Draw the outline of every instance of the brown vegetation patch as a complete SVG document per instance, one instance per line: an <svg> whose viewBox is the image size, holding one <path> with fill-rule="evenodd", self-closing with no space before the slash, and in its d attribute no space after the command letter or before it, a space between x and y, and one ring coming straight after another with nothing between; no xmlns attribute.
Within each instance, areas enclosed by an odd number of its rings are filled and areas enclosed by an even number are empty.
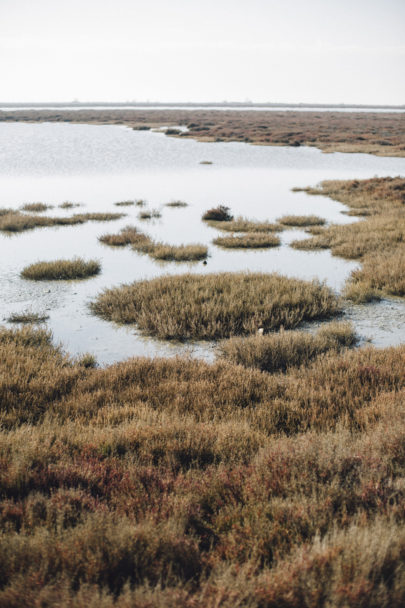
<svg viewBox="0 0 405 608"><path fill-rule="evenodd" d="M36 202L38 203L27 203L22 206L22 210L24 211L33 212L43 212L47 210L52 208L52 205L48 205L44 203L40 202Z"/></svg>
<svg viewBox="0 0 405 608"><path fill-rule="evenodd" d="M1 473L0 517L0 569L2 576L0 603L5 606L54 605L70 607L87 605L198 608L209 606L266 608L308 606L402 606L405 598L403 568L405 477L405 347L327 353L306 366L288 369L285 374L270 374L223 362L212 364L190 359L134 359L99 370L70 359L52 345L49 332L25 328L15 331L0 329L0 451Z"/></svg>
<svg viewBox="0 0 405 608"><path fill-rule="evenodd" d="M16 211L11 211L0 215L0 231L11 232L21 232L39 227L60 226L83 224L88 221L109 221L119 219L125 214L117 213L94 213L78 214L68 217L53 217L30 215Z"/></svg>
<svg viewBox="0 0 405 608"><path fill-rule="evenodd" d="M298 249L311 250L330 248L333 255L360 260L363 266L360 270L355 270L345 289L345 296L357 302L364 302L386 295L405 296L404 280L405 230L405 178L392 177L362 180L330 181L323 182L319 187L303 189L310 194L323 194L348 205L353 212L360 210L364 219L353 224L333 225L326 227L312 227L309 231L314 235L307 239L292 242L291 246Z"/></svg>
<svg viewBox="0 0 405 608"><path fill-rule="evenodd" d="M222 273L202 276L188 274L176 276L160 277L152 280L139 282L103 292L91 306L93 312L106 319L121 323L135 323L149 334L168 339L213 339L254 333L262 326L266 331L279 328L282 324L285 328L292 328L305 320L331 316L338 312L339 307L336 299L327 287L315 281L309 282L286 278L276 274Z"/></svg>
<svg viewBox="0 0 405 608"><path fill-rule="evenodd" d="M105 234L98 237L98 240L103 243L112 246L125 246L130 244L135 245L141 245L149 242L149 237L138 231L137 227L131 226L127 226L121 230L118 234Z"/></svg>
<svg viewBox="0 0 405 608"><path fill-rule="evenodd" d="M312 215L305 216L291 215L286 215L276 220L281 224L285 226L294 227L321 226L325 224L326 220L318 216Z"/></svg>
<svg viewBox="0 0 405 608"><path fill-rule="evenodd" d="M257 232L261 233L281 231L285 228L281 225L276 223L271 223L267 221L254 221L243 217L239 217L233 220L223 221L217 221L211 220L208 222L210 226L227 232L238 232L253 233Z"/></svg>
<svg viewBox="0 0 405 608"><path fill-rule="evenodd" d="M82 279L99 274L101 267L100 263L95 260L86 261L80 258L76 258L72 260L57 260L50 262L37 262L26 267L22 270L21 275L24 279L39 280L61 280Z"/></svg>
<svg viewBox="0 0 405 608"><path fill-rule="evenodd" d="M189 204L185 202L180 200L176 200L166 203L166 206L168 207L177 208L181 208L189 206L187 205Z"/></svg>
<svg viewBox="0 0 405 608"><path fill-rule="evenodd" d="M218 207L212 208L208 210L203 214L202 219L206 221L210 220L218 222L228 222L233 220L233 216L230 212L230 208L223 205L219 205Z"/></svg>
<svg viewBox="0 0 405 608"><path fill-rule="evenodd" d="M203 141L227 141L246 142L263 145L298 147L304 145L316 147L326 152L359 152L376 154L382 156L405 156L405 129L404 112L375 112L303 111L262 111L258 112L238 110L166 110L106 109L102 110L77 109L73 110L22 110L10 112L0 111L0 121L49 122L60 122L98 124L124 124L137 129L155 128L164 126L175 127L180 125L189 127L185 133L175 129L165 131L173 137L188 137Z"/></svg>
<svg viewBox="0 0 405 608"><path fill-rule="evenodd" d="M212 241L214 244L225 248L268 248L280 245L280 239L276 235L265 233L255 232L255 233L244 235L234 235L223 237L218 237Z"/></svg>
<svg viewBox="0 0 405 608"><path fill-rule="evenodd" d="M49 319L49 315L42 314L29 311L24 311L26 312L14 313L7 318L8 323L32 324L40 323L44 322Z"/></svg>

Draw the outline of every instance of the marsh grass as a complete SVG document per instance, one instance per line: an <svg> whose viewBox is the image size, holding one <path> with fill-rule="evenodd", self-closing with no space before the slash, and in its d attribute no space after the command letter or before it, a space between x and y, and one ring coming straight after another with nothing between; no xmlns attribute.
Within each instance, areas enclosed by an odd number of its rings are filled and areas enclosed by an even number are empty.
<svg viewBox="0 0 405 608"><path fill-rule="evenodd" d="M308 363L272 374L222 361L211 363L185 358L159 359L136 358L102 369L92 367L87 360L72 360L52 344L50 332L26 327L16 330L0 329L0 454L3 472L0 501L0 570L2 577L0 604L8 608L42 605L72 608L83 606L121 606L198 608L248 606L252 608L343 606L403 608L405 596L404 550L405 404L405 347L331 351L318 356Z"/></svg>
<svg viewBox="0 0 405 608"><path fill-rule="evenodd" d="M171 245L160 242L156 242L151 240L145 240L145 242L140 241L138 244L134 244L133 248L140 252L148 254L151 257L157 260L182 262L183 261L197 261L206 259L208 255L208 248L204 245L199 244L181 245Z"/></svg>
<svg viewBox="0 0 405 608"><path fill-rule="evenodd" d="M166 339L214 339L255 333L260 326L269 331L281 327L292 328L305 320L334 316L339 310L339 304L329 288L315 281L309 282L286 278L276 274L221 273L202 276L188 274L176 276L161 277L147 281L142 281L103 292L91 305L92 312L103 318L121 323L133 323L149 334Z"/></svg>
<svg viewBox="0 0 405 608"><path fill-rule="evenodd" d="M272 234L258 232L244 235L218 237L212 241L214 244L225 248L268 248L278 246L280 245L280 238Z"/></svg>
<svg viewBox="0 0 405 608"><path fill-rule="evenodd" d="M266 221L254 221L243 217L239 217L230 221L217 221L211 220L207 223L212 227L228 232L236 232L253 233L257 232L261 233L281 231L285 228L279 224Z"/></svg>
<svg viewBox="0 0 405 608"><path fill-rule="evenodd" d="M43 212L49 209L53 208L53 206L52 205L48 205L41 202L36 202L38 203L28 203L23 205L22 208L23 211L34 212Z"/></svg>
<svg viewBox="0 0 405 608"><path fill-rule="evenodd" d="M272 373L278 371L285 371L291 367L306 365L316 357L330 351L338 352L344 348L355 346L357 339L351 323L343 322L333 322L322 326L315 335L305 331L283 331L262 335L256 335L243 338L234 337L219 343L219 358L224 359L234 364L239 364L249 368L253 368Z"/></svg>
<svg viewBox="0 0 405 608"><path fill-rule="evenodd" d="M187 205L189 204L185 202L180 200L173 200L175 201L167 202L165 206L173 208L181 208L189 206Z"/></svg>
<svg viewBox="0 0 405 608"><path fill-rule="evenodd" d="M44 322L49 319L49 315L42 314L29 311L24 311L26 312L14 313L7 318L8 323L32 324L40 323Z"/></svg>
<svg viewBox="0 0 405 608"><path fill-rule="evenodd" d="M121 230L118 234L105 234L98 237L98 240L103 243L112 246L125 246L130 244L135 245L139 245L144 244L150 242L150 238L140 232L135 226L127 226Z"/></svg>
<svg viewBox="0 0 405 608"><path fill-rule="evenodd" d="M25 267L21 273L22 278L33 280L61 280L82 279L99 274L101 270L101 266L99 262L95 260L86 261L80 258L76 258L72 260L57 260L50 262L38 262Z"/></svg>
<svg viewBox="0 0 405 608"><path fill-rule="evenodd" d="M211 165L214 163L211 161L203 160L198 164L205 165Z"/></svg>
<svg viewBox="0 0 405 608"><path fill-rule="evenodd" d="M8 232L20 232L33 229L39 227L62 226L82 224L88 221L110 221L120 219L125 214L117 213L94 213L78 214L68 217L54 217L31 215L14 211L0 215L0 230Z"/></svg>
<svg viewBox="0 0 405 608"><path fill-rule="evenodd" d="M219 205L218 207L212 208L208 210L203 214L202 219L206 221L211 220L218 222L228 222L233 220L233 216L230 212L230 208L223 205Z"/></svg>
<svg viewBox="0 0 405 608"><path fill-rule="evenodd" d="M66 201L57 206L63 209L69 209L81 206L81 204L79 203L75 203L68 201Z"/></svg>
<svg viewBox="0 0 405 608"><path fill-rule="evenodd" d="M281 224L285 226L294 227L321 226L325 224L326 220L318 216L312 215L303 216L295 215L287 215L280 217L277 221Z"/></svg>
<svg viewBox="0 0 405 608"><path fill-rule="evenodd" d="M311 250L330 248L333 255L362 261L362 269L354 272L345 287L344 293L347 298L359 303L393 295L403 297L405 293L403 277L404 270L405 234L405 179L398 177L393 178L375 178L363 180L325 181L319 187L303 189L306 193L317 195L326 195L349 206L349 211L363 216L362 220L352 224L332 225L325 228L314 226L308 229L313 236L306 239L292 242L291 246L298 249Z"/></svg>
<svg viewBox="0 0 405 608"><path fill-rule="evenodd" d="M141 220L147 220L161 217L161 212L157 209L153 209L155 210L146 210L142 211L138 214L138 218Z"/></svg>
<svg viewBox="0 0 405 608"><path fill-rule="evenodd" d="M123 201L115 202L114 205L117 206L133 206L135 205L135 201L131 200L125 200L127 201Z"/></svg>

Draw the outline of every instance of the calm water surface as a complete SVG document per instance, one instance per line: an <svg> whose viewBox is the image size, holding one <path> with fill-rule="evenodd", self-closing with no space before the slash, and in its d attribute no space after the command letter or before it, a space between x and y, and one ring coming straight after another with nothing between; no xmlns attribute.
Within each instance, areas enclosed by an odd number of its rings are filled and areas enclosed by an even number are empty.
<svg viewBox="0 0 405 608"><path fill-rule="evenodd" d="M314 148L263 147L239 143L206 143L167 137L160 133L134 131L125 127L80 125L7 123L0 125L0 207L18 208L24 203L38 201L57 205L67 200L81 203L81 208L65 211L56 208L46 213L67 216L78 211L124 211L128 216L112 223L94 222L74 227L41 228L14 235L0 234L0 320L4 321L11 313L30 310L50 315L48 326L71 354L91 351L102 364L138 355L170 355L186 351L211 359L214 346L206 343L182 345L163 342L142 336L132 327L119 327L90 315L87 304L104 288L164 274L191 272L202 273L245 270L281 273L293 277L324 280L338 292L357 263L332 257L329 252L300 252L289 248L289 242L304 235L303 231L293 230L281 233L282 245L278 248L256 251L225 251L211 244L218 232L201 222L202 211L219 204L229 205L234 213L261 220L273 220L284 214L317 214L332 222L343 223L354 221L342 213L345 207L324 197L291 192L291 187L313 185L324 179L342 179L405 174L405 159L381 158L363 154L325 154ZM97 237L106 232L116 232L129 223L139 226L153 238L176 244L200 242L209 245L208 264L160 263L126 248L111 248L98 242ZM402 301L386 300L378 304L350 307L345 316L353 321L364 339L371 339L377 346L405 342L405 305ZM33 282L19 278L23 266L36 261L77 256L100 259L102 266L101 276L78 282ZM114 207L116 201L140 198L147 200L147 208L161 209L162 219L143 222L137 218L139 207ZM165 203L178 198L189 203L188 208L168 208ZM200 165L203 160L210 160L213 165Z"/></svg>

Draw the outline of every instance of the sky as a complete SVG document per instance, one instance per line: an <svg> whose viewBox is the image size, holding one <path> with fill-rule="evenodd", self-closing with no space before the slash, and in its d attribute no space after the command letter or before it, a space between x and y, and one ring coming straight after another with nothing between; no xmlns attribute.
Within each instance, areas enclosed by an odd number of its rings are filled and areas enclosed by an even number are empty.
<svg viewBox="0 0 405 608"><path fill-rule="evenodd" d="M405 104L405 0L61 0L0 0L0 102L128 101L193 102L249 101L256 102L310 103Z"/></svg>

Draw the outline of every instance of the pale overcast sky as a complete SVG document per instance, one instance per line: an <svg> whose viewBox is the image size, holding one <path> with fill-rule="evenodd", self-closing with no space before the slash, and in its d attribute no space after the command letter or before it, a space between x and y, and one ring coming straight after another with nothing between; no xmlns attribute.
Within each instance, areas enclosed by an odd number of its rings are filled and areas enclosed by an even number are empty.
<svg viewBox="0 0 405 608"><path fill-rule="evenodd" d="M0 101L125 101L222 101L291 102L405 104L405 0L50 0L0 0Z"/></svg>

